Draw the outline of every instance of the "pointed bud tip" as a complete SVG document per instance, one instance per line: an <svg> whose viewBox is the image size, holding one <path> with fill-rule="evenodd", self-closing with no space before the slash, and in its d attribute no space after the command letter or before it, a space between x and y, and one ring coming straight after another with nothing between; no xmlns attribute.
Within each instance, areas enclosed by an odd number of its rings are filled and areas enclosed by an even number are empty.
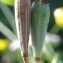
<svg viewBox="0 0 63 63"><path fill-rule="evenodd" d="M23 61L24 63L28 63L28 57L23 57Z"/></svg>
<svg viewBox="0 0 63 63"><path fill-rule="evenodd" d="M35 57L35 63L40 63L40 57Z"/></svg>

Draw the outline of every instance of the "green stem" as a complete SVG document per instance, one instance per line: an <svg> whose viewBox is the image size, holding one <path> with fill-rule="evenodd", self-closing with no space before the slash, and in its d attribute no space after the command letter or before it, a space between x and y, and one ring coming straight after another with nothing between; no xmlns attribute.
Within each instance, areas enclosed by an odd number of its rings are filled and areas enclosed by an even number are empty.
<svg viewBox="0 0 63 63"><path fill-rule="evenodd" d="M60 27L55 24L49 32L50 33L54 34L58 33L58 32L60 29Z"/></svg>

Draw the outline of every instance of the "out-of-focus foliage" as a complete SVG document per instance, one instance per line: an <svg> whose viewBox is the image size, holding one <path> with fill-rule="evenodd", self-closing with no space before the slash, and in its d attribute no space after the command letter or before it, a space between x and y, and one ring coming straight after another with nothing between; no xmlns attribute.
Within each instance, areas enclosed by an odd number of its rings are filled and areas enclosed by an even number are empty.
<svg viewBox="0 0 63 63"><path fill-rule="evenodd" d="M13 7L14 3L14 0L0 0L0 63L23 63L23 61L21 56L20 47L18 43L20 42L17 41L16 43L17 38L16 31L15 21L14 16L14 5ZM46 35L44 46L42 51L41 62L46 63L63 63L63 33L62 29L63 25L63 10L62 11L63 5L63 0L48 0L50 5L50 12L51 10L50 14L51 12L50 20L48 28L48 33L50 33ZM30 44L29 49L29 63L34 63L33 53L32 52L32 48ZM53 15L55 14L53 14L56 9L60 9L62 12L60 13L61 12L57 12L62 15L62 17L60 18L58 17L58 18ZM57 14L55 15L59 16ZM32 1L34 0L30 0ZM59 24L61 25L58 25Z"/></svg>

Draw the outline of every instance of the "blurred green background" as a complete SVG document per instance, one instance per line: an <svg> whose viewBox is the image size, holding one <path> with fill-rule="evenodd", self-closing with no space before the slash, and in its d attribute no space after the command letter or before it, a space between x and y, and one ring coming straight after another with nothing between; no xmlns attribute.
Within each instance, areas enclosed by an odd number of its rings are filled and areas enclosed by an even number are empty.
<svg viewBox="0 0 63 63"><path fill-rule="evenodd" d="M0 0L0 63L23 63L20 50L19 43L17 39L16 27L15 23L15 19L14 15L15 17L14 10L14 0ZM50 11L51 17L50 15L50 20L47 32L45 39L44 47L43 47L41 59L41 63L63 63L63 0L48 0L50 5L50 9L51 13ZM31 42L31 38L30 36L29 45L29 63L34 63L33 53L32 50L31 45L32 47ZM58 12L55 12L56 11Z"/></svg>

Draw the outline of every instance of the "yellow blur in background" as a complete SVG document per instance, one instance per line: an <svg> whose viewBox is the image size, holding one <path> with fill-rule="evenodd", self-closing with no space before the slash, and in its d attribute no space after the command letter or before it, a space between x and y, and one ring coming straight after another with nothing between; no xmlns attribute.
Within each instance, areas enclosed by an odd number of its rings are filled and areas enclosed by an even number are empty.
<svg viewBox="0 0 63 63"><path fill-rule="evenodd" d="M8 41L4 39L0 39L0 51L1 51L5 50L8 46Z"/></svg>
<svg viewBox="0 0 63 63"><path fill-rule="evenodd" d="M57 8L54 12L54 15L55 21L58 26L63 27L63 7L59 7L61 8Z"/></svg>
<svg viewBox="0 0 63 63"><path fill-rule="evenodd" d="M14 5L14 0L1 0L1 2L3 2L5 4L12 6Z"/></svg>

